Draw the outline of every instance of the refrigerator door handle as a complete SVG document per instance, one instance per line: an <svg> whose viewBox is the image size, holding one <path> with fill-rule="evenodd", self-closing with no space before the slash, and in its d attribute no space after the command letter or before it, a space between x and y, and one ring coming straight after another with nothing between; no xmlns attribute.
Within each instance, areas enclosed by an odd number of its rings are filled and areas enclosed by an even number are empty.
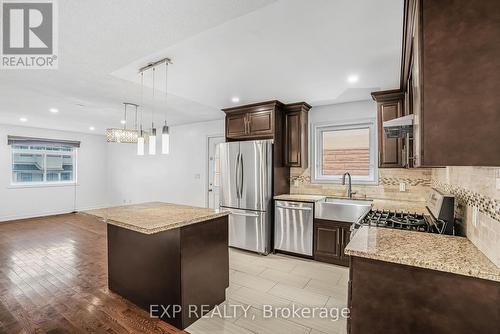
<svg viewBox="0 0 500 334"><path fill-rule="evenodd" d="M244 176L243 156L243 154L240 153L240 171L241 175L240 180L240 189L239 198L241 199L243 195Z"/></svg>
<svg viewBox="0 0 500 334"><path fill-rule="evenodd" d="M240 154L242 153L238 153L236 160L236 166L235 171L236 171L235 175L236 193L238 200L240 197L240 185L239 181L240 165Z"/></svg>

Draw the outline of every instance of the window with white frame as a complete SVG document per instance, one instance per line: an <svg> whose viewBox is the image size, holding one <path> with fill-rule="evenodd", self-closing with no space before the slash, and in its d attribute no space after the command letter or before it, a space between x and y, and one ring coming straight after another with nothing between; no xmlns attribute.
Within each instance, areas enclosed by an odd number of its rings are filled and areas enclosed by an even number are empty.
<svg viewBox="0 0 500 334"><path fill-rule="evenodd" d="M352 178L352 183L365 184L374 184L378 182L378 172L376 162L376 143L375 120L363 120L350 123L325 123L312 125L312 170L311 172L312 182L323 183L337 183L341 182L343 174L349 172Z"/></svg>
<svg viewBox="0 0 500 334"><path fill-rule="evenodd" d="M19 143L13 142L11 145L11 166L12 184L54 184L69 183L71 184L76 182L76 147L68 145L55 143Z"/></svg>

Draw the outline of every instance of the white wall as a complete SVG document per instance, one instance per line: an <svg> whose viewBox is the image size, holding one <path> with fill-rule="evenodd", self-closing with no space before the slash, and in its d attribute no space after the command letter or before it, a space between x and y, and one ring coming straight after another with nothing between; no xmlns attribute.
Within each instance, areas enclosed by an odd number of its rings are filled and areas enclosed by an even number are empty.
<svg viewBox="0 0 500 334"><path fill-rule="evenodd" d="M376 118L376 111L377 109L376 102L371 100L364 101L361 101L345 103L320 106L314 107L309 111L309 124L333 121L338 121L340 122L353 120L371 118Z"/></svg>
<svg viewBox="0 0 500 334"><path fill-rule="evenodd" d="M103 206L154 201L161 201L199 206L205 206L207 195L207 152L208 136L224 135L224 120L218 120L171 127L171 151L169 155L144 156L140 157L136 155L136 146L131 144L122 144L106 143L103 136L31 128L0 125L0 221L21 218L68 212ZM15 135L74 140L80 140L82 144L78 154L78 181L76 201L74 195L74 187L14 188L10 186L10 148L7 144L7 135ZM372 100L348 103L322 106L312 108L309 115L310 123L322 122L335 120L340 121L376 117L376 105Z"/></svg>
<svg viewBox="0 0 500 334"><path fill-rule="evenodd" d="M0 221L70 212L76 210L107 206L107 194L106 177L107 163L106 144L104 136L93 135L25 127L16 127L4 125L0 125ZM81 141L81 146L78 152L78 186L61 186L16 188L11 186L10 154L10 148L7 144L7 135L12 135ZM75 187L76 189L76 202L75 199Z"/></svg>
<svg viewBox="0 0 500 334"><path fill-rule="evenodd" d="M206 206L207 184L207 141L209 136L224 134L224 120L196 123L171 127L171 142L169 155L162 155L148 156L146 150L146 156L136 156L136 145L120 144L108 144L108 178L110 204L114 205L152 201L160 201L198 206ZM157 151L160 148L158 141Z"/></svg>

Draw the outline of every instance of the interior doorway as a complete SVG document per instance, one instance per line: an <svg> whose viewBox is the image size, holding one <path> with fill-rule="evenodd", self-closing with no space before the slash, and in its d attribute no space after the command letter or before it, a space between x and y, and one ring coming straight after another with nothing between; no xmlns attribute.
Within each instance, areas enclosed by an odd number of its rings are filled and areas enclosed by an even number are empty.
<svg viewBox="0 0 500 334"><path fill-rule="evenodd" d="M207 198L207 207L214 209L218 209L220 202L219 198L220 194L220 160L219 155L216 149L217 144L225 142L225 138L222 136L208 136L208 184L207 189L208 193Z"/></svg>

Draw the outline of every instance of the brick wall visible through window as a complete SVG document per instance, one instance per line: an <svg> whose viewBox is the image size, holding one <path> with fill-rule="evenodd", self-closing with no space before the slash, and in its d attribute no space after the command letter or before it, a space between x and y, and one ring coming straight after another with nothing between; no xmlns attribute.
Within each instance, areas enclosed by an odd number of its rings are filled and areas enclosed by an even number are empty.
<svg viewBox="0 0 500 334"><path fill-rule="evenodd" d="M322 169L324 175L341 175L348 171L351 175L368 176L369 174L370 166L370 152L369 148L361 148L357 149L323 149L323 164Z"/></svg>

